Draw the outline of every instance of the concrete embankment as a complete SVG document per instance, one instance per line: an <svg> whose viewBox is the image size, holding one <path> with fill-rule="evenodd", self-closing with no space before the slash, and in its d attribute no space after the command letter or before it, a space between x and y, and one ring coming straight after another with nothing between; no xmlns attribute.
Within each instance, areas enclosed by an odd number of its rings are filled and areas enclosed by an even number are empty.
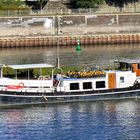
<svg viewBox="0 0 140 140"><path fill-rule="evenodd" d="M59 42L60 46L75 45L77 44L77 40L80 39L80 43L84 45L99 44L116 44L133 43L139 43L140 41L140 34L122 34L116 35L110 34L112 35L103 35L85 36L63 36L59 37ZM17 38L6 38L0 39L0 46L1 48L18 47L24 47L41 46L56 46L57 44L57 37L23 37Z"/></svg>
<svg viewBox="0 0 140 140"><path fill-rule="evenodd" d="M73 45L77 44L77 39L80 39L80 44L99 44L122 43L131 43L140 42L140 13L135 14L109 14L87 15L69 15L49 16L34 16L12 17L0 17L0 47L8 47L43 46L53 46L57 44L57 33L59 36L59 45ZM59 27L58 24L57 19L59 19Z"/></svg>

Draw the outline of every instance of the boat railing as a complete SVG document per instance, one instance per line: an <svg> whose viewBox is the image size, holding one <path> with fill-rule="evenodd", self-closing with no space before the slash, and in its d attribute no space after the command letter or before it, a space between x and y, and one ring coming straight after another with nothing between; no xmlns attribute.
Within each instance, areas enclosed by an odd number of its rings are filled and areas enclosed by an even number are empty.
<svg viewBox="0 0 140 140"><path fill-rule="evenodd" d="M44 75L46 76L40 76L36 79L41 80L51 80L51 77L48 75Z"/></svg>
<svg viewBox="0 0 140 140"><path fill-rule="evenodd" d="M43 93L48 92L53 92L54 90L54 88L53 87L49 87L45 88L47 87L43 87L33 88L27 87L23 89L21 89L22 93L23 91L26 92L34 92L36 93L41 92L45 92Z"/></svg>

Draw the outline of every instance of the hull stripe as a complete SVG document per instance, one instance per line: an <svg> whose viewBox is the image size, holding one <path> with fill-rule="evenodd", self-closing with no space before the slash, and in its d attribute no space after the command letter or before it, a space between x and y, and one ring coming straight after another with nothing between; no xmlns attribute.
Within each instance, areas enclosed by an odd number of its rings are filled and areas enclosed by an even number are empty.
<svg viewBox="0 0 140 140"><path fill-rule="evenodd" d="M0 96L5 96L9 97L7 96L12 97L20 97L35 98L39 98L43 97L41 98L46 97L52 98L59 97L75 97L84 96L82 97L87 96L94 96L101 95L99 96L104 95L108 95L117 94L121 94L125 93L128 94L126 93L136 92L140 92L140 89L136 90L132 90L115 92L100 93L86 94L72 95L52 95L54 96L50 95L43 95L39 96L41 95L36 96L26 95L12 95L4 94L0 94Z"/></svg>

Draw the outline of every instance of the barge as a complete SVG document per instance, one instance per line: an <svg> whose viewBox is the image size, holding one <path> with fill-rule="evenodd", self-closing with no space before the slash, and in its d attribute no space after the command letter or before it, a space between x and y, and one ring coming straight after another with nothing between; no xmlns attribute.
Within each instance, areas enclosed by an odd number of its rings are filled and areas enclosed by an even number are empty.
<svg viewBox="0 0 140 140"><path fill-rule="evenodd" d="M140 60L116 60L114 62L115 66L113 70L105 70L95 69L76 71L69 71L66 75L58 74L54 74L55 68L54 66L47 64L34 64L12 65L1 65L0 70L0 105L23 105L42 104L55 103L66 102L89 101L107 100L122 99L131 99L136 98L137 100L140 96ZM3 72L4 67L12 68L15 72L15 77L13 78L4 77ZM38 77L30 78L30 74L29 70L39 68L40 70L40 76ZM43 76L41 73L42 68L52 68L52 74L49 76ZM18 77L18 71L26 69L28 74L27 79L23 78L22 79Z"/></svg>

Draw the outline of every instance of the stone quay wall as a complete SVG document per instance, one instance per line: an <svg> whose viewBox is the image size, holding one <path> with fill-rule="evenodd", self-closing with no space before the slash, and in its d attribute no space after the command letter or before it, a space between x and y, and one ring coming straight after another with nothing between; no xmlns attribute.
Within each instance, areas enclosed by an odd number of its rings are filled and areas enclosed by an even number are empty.
<svg viewBox="0 0 140 140"><path fill-rule="evenodd" d="M70 15L48 16L34 16L12 17L0 17L0 47L5 47L40 46L53 46L57 44L57 39L59 35L59 41L60 45L73 45L77 44L77 39L80 39L80 44L93 44L126 43L131 43L140 42L140 14L114 14L82 15Z"/></svg>

